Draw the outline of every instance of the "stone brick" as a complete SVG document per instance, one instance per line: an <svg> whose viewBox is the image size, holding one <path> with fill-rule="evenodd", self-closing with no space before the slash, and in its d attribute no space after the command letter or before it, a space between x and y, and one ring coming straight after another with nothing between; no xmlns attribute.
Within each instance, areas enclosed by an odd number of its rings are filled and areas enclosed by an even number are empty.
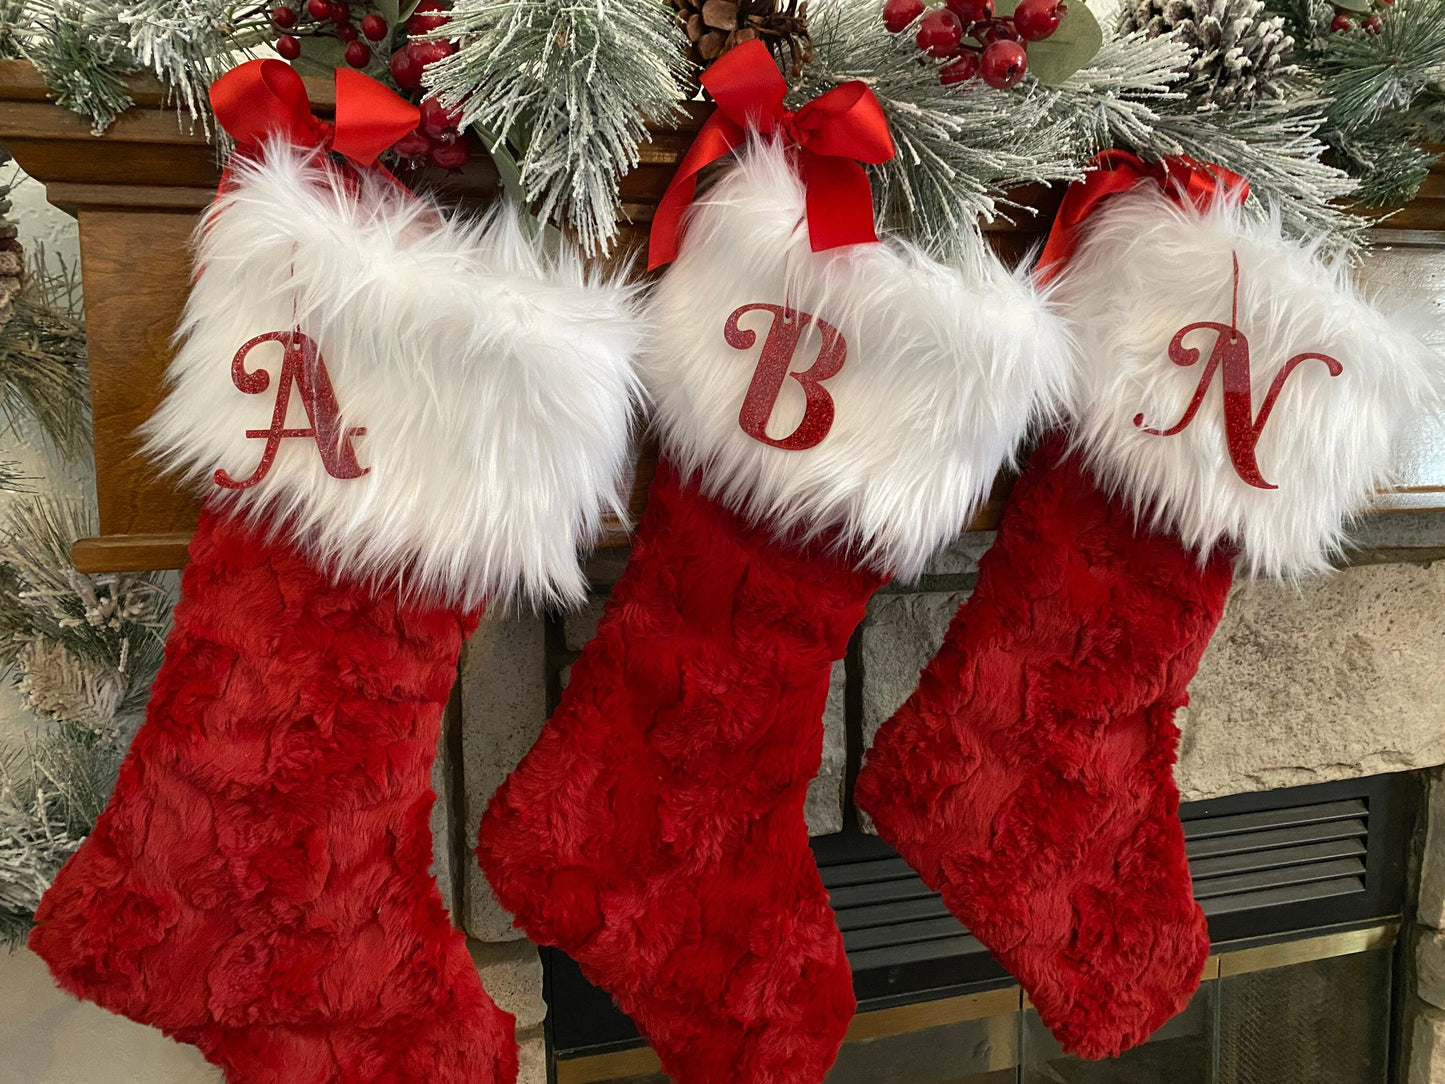
<svg viewBox="0 0 1445 1084"><path fill-rule="evenodd" d="M630 557L630 547L614 547L605 549L599 549L589 556L584 565L584 572L590 585L594 588L609 587L619 579Z"/></svg>
<svg viewBox="0 0 1445 1084"><path fill-rule="evenodd" d="M474 850L477 825L491 795L530 748L545 721L547 712L543 621L536 616L488 615L466 646L462 661L461 678L463 773L467 793L454 806L469 839L468 855ZM485 941L515 940L524 936L511 925L511 917L499 906L475 861L469 858L464 873L464 927L472 936Z"/></svg>
<svg viewBox="0 0 1445 1084"><path fill-rule="evenodd" d="M932 557L925 569L924 575L966 575L976 573L978 560L994 542L995 532L967 532L962 534Z"/></svg>
<svg viewBox="0 0 1445 1084"><path fill-rule="evenodd" d="M829 690L823 716L824 732L821 769L807 791L805 813L810 835L824 835L841 831L843 826L843 806L847 755L845 709L845 685L846 663L841 660L834 664L830 678Z"/></svg>
<svg viewBox="0 0 1445 1084"><path fill-rule="evenodd" d="M432 787L436 797L431 816L431 828L433 835L433 870L442 898L449 910L456 908L455 884L460 871L454 869L453 843L458 826L454 822L459 796L455 794L452 784L453 769L449 739L452 728L460 726L460 712L454 697L448 704L442 720L441 734L432 773ZM454 913L453 920L458 924Z"/></svg>
<svg viewBox="0 0 1445 1084"><path fill-rule="evenodd" d="M1445 931L1422 929L1416 947L1416 991L1419 996L1435 1008L1445 1010Z"/></svg>
<svg viewBox="0 0 1445 1084"><path fill-rule="evenodd" d="M495 943L468 940L468 946L484 986L498 1006L516 1017L518 1031L540 1025L546 1017L547 1007L542 995L543 973L539 952L535 945L526 941Z"/></svg>
<svg viewBox="0 0 1445 1084"><path fill-rule="evenodd" d="M1436 929L1445 929L1445 775L1437 771L1432 778L1429 794L1426 835L1422 860L1418 914L1418 922Z"/></svg>
<svg viewBox="0 0 1445 1084"><path fill-rule="evenodd" d="M926 592L917 594L897 593L876 595L871 603L861 642L861 662L863 673L862 706L862 726L865 745L870 743L878 730L916 688L921 669L938 650L952 617L967 596L967 592Z"/></svg>
<svg viewBox="0 0 1445 1084"><path fill-rule="evenodd" d="M1445 762L1445 562L1428 568L1411 565L1362 566L1307 580L1298 589L1268 582L1237 585L1190 690L1191 705L1177 717L1184 734L1178 776L1186 800L1425 767Z"/></svg>
<svg viewBox="0 0 1445 1084"><path fill-rule="evenodd" d="M4 1055L0 1078L8 1084L223 1084L220 1070L206 1063L196 1048L171 1041L157 1029L145 1027L88 1003L80 1002L57 988L44 963L25 948L10 954L0 949L0 1055Z"/></svg>
<svg viewBox="0 0 1445 1084"><path fill-rule="evenodd" d="M594 594L588 596L587 602L579 609L568 613L562 619L565 647L571 651L579 651L595 636L607 599L606 595Z"/></svg>
<svg viewBox="0 0 1445 1084"><path fill-rule="evenodd" d="M1412 1028L1409 1055L1408 1084L1445 1084L1445 1014L1429 1009L1421 1009L1416 1015Z"/></svg>
<svg viewBox="0 0 1445 1084"><path fill-rule="evenodd" d="M517 1036L519 1063L517 1084L547 1084L547 1053L545 1036L538 1028L525 1033L519 1032Z"/></svg>
<svg viewBox="0 0 1445 1084"><path fill-rule="evenodd" d="M1364 517L1351 528L1350 537L1353 546L1362 551L1385 551L1398 554L1401 559L1408 559L1410 551L1424 551L1431 554L1445 547L1445 512L1433 513L1387 514Z"/></svg>

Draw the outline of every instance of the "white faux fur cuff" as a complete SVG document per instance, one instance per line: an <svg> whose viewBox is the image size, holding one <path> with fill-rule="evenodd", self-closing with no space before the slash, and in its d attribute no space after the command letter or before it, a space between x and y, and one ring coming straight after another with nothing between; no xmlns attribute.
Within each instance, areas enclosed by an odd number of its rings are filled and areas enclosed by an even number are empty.
<svg viewBox="0 0 1445 1084"><path fill-rule="evenodd" d="M656 289L650 313L653 331L641 366L655 403L663 450L685 472L700 471L705 492L786 534L814 535L831 530L862 560L906 579L918 575L932 552L962 529L1031 423L1056 402L1066 378L1069 352L1063 327L1021 277L1010 275L989 252L979 251L965 267L947 267L896 241L810 252L802 185L777 145L752 145L696 204L686 224L681 254Z"/></svg>
<svg viewBox="0 0 1445 1084"><path fill-rule="evenodd" d="M1259 222L1224 202L1206 212L1180 208L1151 183L1112 199L1090 218L1076 254L1056 284L1056 298L1078 341L1079 359L1070 404L1078 440L1104 484L1120 493L1152 523L1175 531L1186 545L1204 552L1224 541L1237 547L1243 573L1289 577L1325 567L1340 545L1345 520L1366 508L1373 493L1387 483L1392 448L1403 426L1422 409L1437 409L1444 385L1440 358L1411 333L1401 315L1384 316L1354 290L1346 262L1325 263L1312 248L1283 238L1278 222ZM1235 256L1238 260L1237 317L1233 317Z"/></svg>
<svg viewBox="0 0 1445 1084"><path fill-rule="evenodd" d="M179 350L168 372L170 394L143 430L149 454L237 513L284 529L336 574L397 585L410 594L470 607L484 600L577 601L585 590L576 550L595 536L604 510L615 511L636 391L631 365L641 334L631 290L589 279L574 254L544 259L507 212L471 224L446 219L434 205L373 174L356 184L319 156L274 143L257 162L234 161L231 188L218 198L197 233L198 274L178 334ZM289 407L278 424L272 414L289 383Z"/></svg>

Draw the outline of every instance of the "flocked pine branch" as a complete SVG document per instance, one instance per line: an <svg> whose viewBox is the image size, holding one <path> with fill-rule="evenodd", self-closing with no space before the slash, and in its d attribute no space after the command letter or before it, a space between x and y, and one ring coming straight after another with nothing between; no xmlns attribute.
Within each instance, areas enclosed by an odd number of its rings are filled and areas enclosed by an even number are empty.
<svg viewBox="0 0 1445 1084"><path fill-rule="evenodd" d="M28 0L13 25L13 39L20 56L30 61L40 73L56 103L90 118L97 135L133 103L123 78L137 69L137 63L109 10L80 0Z"/></svg>
<svg viewBox="0 0 1445 1084"><path fill-rule="evenodd" d="M1321 160L1325 147L1318 135L1323 121L1323 103L1306 101L1261 104L1247 110L1201 113L1185 111L1164 114L1156 131L1155 153L1166 150L1223 166L1247 178L1251 187L1247 206L1263 214L1278 211L1285 233L1306 240L1319 240L1328 251L1354 248L1367 221L1349 212L1338 203L1356 191L1356 181L1345 172Z"/></svg>
<svg viewBox="0 0 1445 1084"><path fill-rule="evenodd" d="M1342 128L1353 129L1378 121L1387 113L1399 114L1408 110L1422 91L1445 80L1445 3L1440 0L1396 0L1382 17L1377 32L1354 31L1332 35L1319 59L1326 94L1331 100L1331 116Z"/></svg>
<svg viewBox="0 0 1445 1084"><path fill-rule="evenodd" d="M427 68L427 85L447 104L461 103L463 125L475 125L495 143L510 141L520 152L521 183L528 199L536 202L538 216L569 229L589 255L611 250L622 218L618 180L640 162L638 146L648 138L647 123L674 123L681 115L684 40L663 0L459 0L442 35L461 41L457 53Z"/></svg>
<svg viewBox="0 0 1445 1084"><path fill-rule="evenodd" d="M0 414L11 426L33 416L53 447L67 459L76 459L89 449L91 435L86 360L86 341L75 270L61 262L58 270L50 270L43 250L37 249L8 319L0 328Z"/></svg>
<svg viewBox="0 0 1445 1084"><path fill-rule="evenodd" d="M1215 100L1218 80L1199 81L1200 50L1217 46L1207 28L1180 18L1190 14L1207 22L1213 12L1231 13L1238 23L1231 32L1234 41L1273 40L1284 30L1306 34L1316 16L1312 0L1288 0L1290 12L1258 3L1181 5L1177 8L1135 0L1121 14L1121 26L1141 26L1141 34L1157 34L1166 27L1174 28L1146 42L1154 47L1170 41L1187 49L1186 78L1175 85L1176 94L1160 104L1156 121L1121 139L1128 148L1150 159L1180 154L1226 167L1244 176L1251 183L1248 207L1261 214L1278 212L1284 229L1293 236L1319 241L1329 250L1351 249L1366 222L1344 210L1337 201L1356 193L1357 183L1348 173L1325 160L1331 128L1327 100L1310 90L1319 80L1305 66L1291 67L1280 85L1254 85L1265 93L1239 99L1230 109ZM1141 21L1141 12L1157 8L1168 16Z"/></svg>
<svg viewBox="0 0 1445 1084"><path fill-rule="evenodd" d="M1172 152L1155 144L1160 114L1183 100L1184 94L1177 89L1189 60L1189 49L1170 37L1150 38L1141 32L1118 35L1106 31L1104 43L1092 61L1057 87L1040 88L1039 93L1050 120L1075 132L1086 155L1111 147L1130 149L1156 157Z"/></svg>
<svg viewBox="0 0 1445 1084"><path fill-rule="evenodd" d="M171 90L190 115L211 131L207 90L212 81L251 54L251 47L272 36L264 7L255 3L240 4L215 0L103 0L120 33L137 63L155 74Z"/></svg>
<svg viewBox="0 0 1445 1084"><path fill-rule="evenodd" d="M157 575L124 573L85 575L76 571L68 558L71 542L93 532L89 512L77 502L37 497L11 502L11 535L0 554L20 585L18 595L26 612L32 637L61 645L78 665L98 674L116 673L124 677L124 688L117 701L117 711L127 710L144 701L149 679L159 662L172 599L164 580ZM98 689L107 683L98 679L93 683Z"/></svg>
<svg viewBox="0 0 1445 1084"><path fill-rule="evenodd" d="M0 663L13 672L23 701L41 719L41 728L27 739L0 750L0 942L22 939L35 906L62 864L84 839L103 807L161 657L172 594L164 573L88 577L75 572L68 555L69 541L94 529L87 512L79 503L35 498L15 503L13 534L0 549Z"/></svg>

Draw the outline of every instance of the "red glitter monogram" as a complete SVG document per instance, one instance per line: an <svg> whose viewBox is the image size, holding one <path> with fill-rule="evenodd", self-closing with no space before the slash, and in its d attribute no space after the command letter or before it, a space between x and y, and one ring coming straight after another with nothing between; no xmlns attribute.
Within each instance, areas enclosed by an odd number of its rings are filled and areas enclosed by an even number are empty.
<svg viewBox="0 0 1445 1084"><path fill-rule="evenodd" d="M1237 254L1234 258L1234 301L1231 321L1228 325L1210 321L1193 322L1177 331L1168 347L1170 361L1182 367L1191 367L1199 361L1201 350L1182 345L1185 337L1198 330L1214 332L1215 340L1195 391L1180 420L1168 429L1145 428L1143 413L1134 416L1134 425L1153 435L1172 436L1184 430L1193 420L1216 373L1222 370L1222 388L1226 442L1233 466L1240 478L1250 485L1262 489L1278 489L1263 477L1256 459L1256 447L1287 379L1298 366L1311 359L1322 362L1334 378L1344 371L1340 361L1321 353L1307 352L1290 357L1275 377L1256 416L1253 410L1250 352L1247 339L1237 326L1239 268Z"/></svg>
<svg viewBox="0 0 1445 1084"><path fill-rule="evenodd" d="M268 388L271 379L265 368L247 373L244 360L251 350L263 342L279 342L284 351L270 429L246 430L246 437L267 440L260 462L251 476L237 482L223 469L215 470L214 481L223 488L242 491L262 481L272 466L282 438L314 438L328 475L347 480L365 475L369 469L358 466L351 439L366 433L365 427L341 427L338 403L324 362L314 342L298 330L286 332L270 332L251 339L240 348L231 362L231 378L238 389L247 394L260 394ZM311 428L286 428L292 385L298 388Z"/></svg>
<svg viewBox="0 0 1445 1084"><path fill-rule="evenodd" d="M789 307L762 303L739 306L727 319L723 333L728 345L740 350L750 349L756 341L756 332L738 328L739 317L756 310L773 315L757 365L739 414L739 425L747 435L767 445L786 450L802 450L814 447L826 438L834 418L834 401L822 382L839 373L846 359L846 343L842 335L829 323ZM781 440L768 436L766 429L787 376L799 382L805 394L805 412L794 430ZM823 340L816 360L808 369L797 373L788 371L805 329L815 325Z"/></svg>

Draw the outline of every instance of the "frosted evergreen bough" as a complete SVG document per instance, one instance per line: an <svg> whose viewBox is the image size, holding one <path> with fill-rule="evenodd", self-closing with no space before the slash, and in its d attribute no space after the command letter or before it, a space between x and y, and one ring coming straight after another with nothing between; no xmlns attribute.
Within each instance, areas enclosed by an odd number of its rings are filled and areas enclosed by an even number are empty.
<svg viewBox="0 0 1445 1084"><path fill-rule="evenodd" d="M59 867L77 849L107 801L120 762L143 713L149 687L160 662L173 599L167 576L158 573L82 575L69 562L69 541L94 531L88 511L77 502L35 496L11 505L11 531L0 550L0 662L12 674L24 703L41 721L40 729L0 750L0 943L20 941L28 930L31 913Z"/></svg>
<svg viewBox="0 0 1445 1084"><path fill-rule="evenodd" d="M462 42L457 52L427 68L427 86L448 105L460 105L463 125L476 125L495 147L507 143L516 149L525 198L536 203L538 217L569 228L588 255L610 252L622 219L618 180L640 162L639 146L649 139L648 124L671 124L682 116L685 41L668 8L656 0L458 0L442 36Z"/></svg>
<svg viewBox="0 0 1445 1084"><path fill-rule="evenodd" d="M236 64L250 57L252 47L272 36L269 20L258 15L256 4L219 4L211 0L104 0L136 64L151 71L176 95L191 117L211 130L207 90L213 81Z"/></svg>

